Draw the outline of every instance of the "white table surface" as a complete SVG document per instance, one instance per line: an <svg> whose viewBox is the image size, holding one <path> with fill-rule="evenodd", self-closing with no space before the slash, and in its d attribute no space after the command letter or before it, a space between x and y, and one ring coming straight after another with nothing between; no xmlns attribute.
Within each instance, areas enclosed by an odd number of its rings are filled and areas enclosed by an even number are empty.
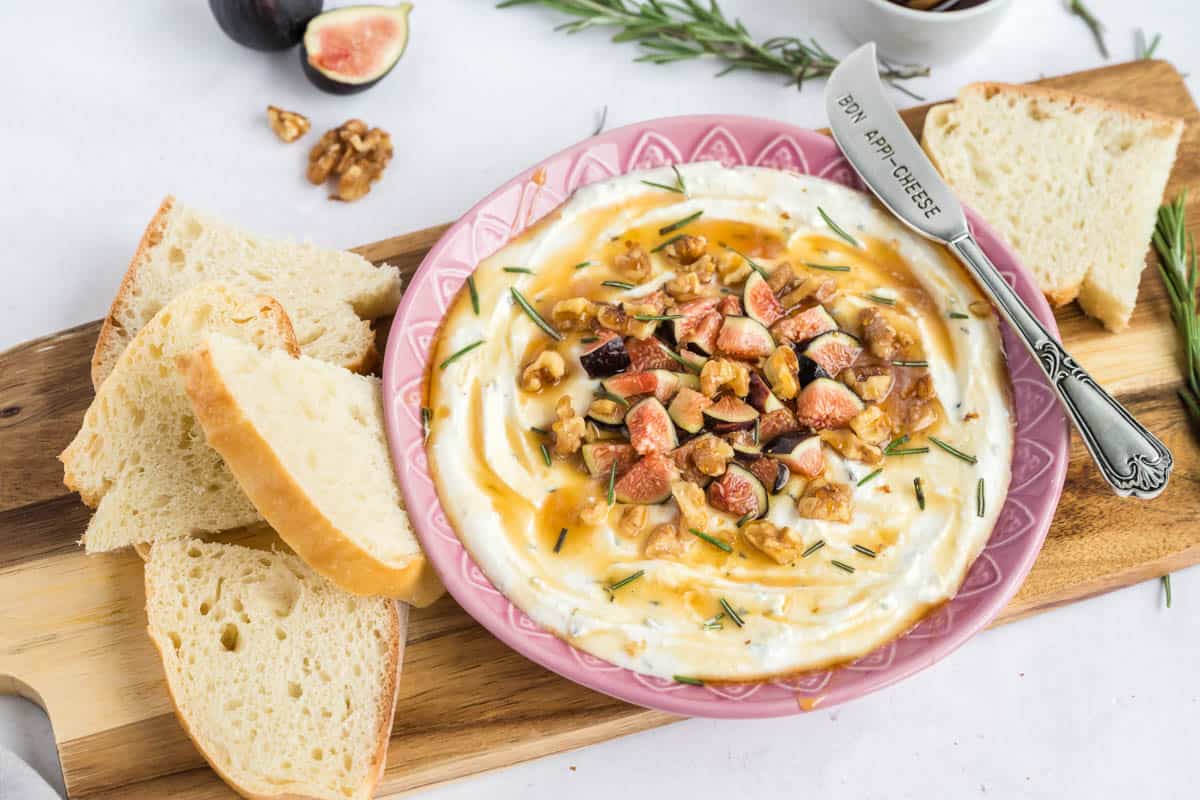
<svg viewBox="0 0 1200 800"><path fill-rule="evenodd" d="M348 98L320 94L302 78L297 53L263 54L238 47L221 34L201 1L95 3L78 1L0 5L1 50L0 177L0 348L103 316L147 218L166 192L262 232L310 238L325 245L350 246L449 220L513 173L590 133L606 104L610 126L676 113L725 112L778 117L814 127L824 125L819 84L797 94L767 77L740 74L713 81L711 63L656 67L631 63L632 47L610 45L600 33L569 38L549 31L558 18L535 8L495 11L488 0L417 0L409 51L393 74L369 92ZM1195 797L1194 758L1200 738L1200 569L1174 577L1175 608L1165 610L1157 580L983 634L948 659L899 686L836 709L768 722L689 721L442 787L427 794L443 800L484 796L540 798L713 797L963 798L980 795L1060 798ZM1018 0L987 48L911 86L932 99L949 96L970 79L1023 80L1098 66L1102 61L1086 31L1056 0ZM383 181L360 203L337 205L303 181L306 143L282 146L264 125L263 109L268 102L307 113L319 131L357 115L392 132L396 155ZM1132 57L1134 25L1165 34L1159 53L1187 73L1200 72L1200 12L1190 0L1089 0L1107 26L1115 61ZM727 0L725 5L762 36L791 32L815 35L834 53L847 52L851 44L829 19L830 0ZM0 699L0 745L24 754L47 776L55 772L47 732L22 700Z"/></svg>

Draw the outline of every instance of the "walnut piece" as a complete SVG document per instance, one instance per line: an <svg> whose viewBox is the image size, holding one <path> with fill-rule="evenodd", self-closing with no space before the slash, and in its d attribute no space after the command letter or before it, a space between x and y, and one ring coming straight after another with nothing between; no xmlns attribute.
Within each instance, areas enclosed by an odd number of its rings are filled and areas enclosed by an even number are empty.
<svg viewBox="0 0 1200 800"><path fill-rule="evenodd" d="M873 307L861 309L859 320L862 330L863 337L869 351L873 356L885 360L891 360L900 352L901 345L896 328L889 322L884 313Z"/></svg>
<svg viewBox="0 0 1200 800"><path fill-rule="evenodd" d="M671 491L680 511L680 517L685 527L703 530L708 526L708 508L704 491L694 482L683 480L676 480L671 483Z"/></svg>
<svg viewBox="0 0 1200 800"><path fill-rule="evenodd" d="M577 452L580 448L587 432L584 420L575 413L569 395L564 395L557 401L556 408L557 419L551 426L554 437L554 453L565 456Z"/></svg>
<svg viewBox="0 0 1200 800"><path fill-rule="evenodd" d="M310 121L304 116L296 112L289 111L271 105L267 106L267 115L270 126L280 140L289 143L294 141L306 134L310 128Z"/></svg>
<svg viewBox="0 0 1200 800"><path fill-rule="evenodd" d="M696 236L685 234L664 249L666 254L682 265L691 265L704 256L707 245L707 239L703 236Z"/></svg>
<svg viewBox="0 0 1200 800"><path fill-rule="evenodd" d="M523 369L520 386L525 391L535 393L541 391L544 387L556 384L565 375L566 367L563 357L554 350L544 350L531 362Z"/></svg>
<svg viewBox="0 0 1200 800"><path fill-rule="evenodd" d="M889 394L895 381L890 368L886 365L861 365L848 368L842 371L839 376L840 380L857 393L862 400L869 402L878 402L884 400Z"/></svg>
<svg viewBox="0 0 1200 800"><path fill-rule="evenodd" d="M784 345L777 348L766 360L763 366L763 371L776 397L781 400L787 400L796 396L799 391L798 373L799 365L795 351L791 346Z"/></svg>
<svg viewBox="0 0 1200 800"><path fill-rule="evenodd" d="M648 507L641 505L629 505L624 508L617 526L617 531L623 536L630 538L635 538L641 533L645 526L648 518Z"/></svg>
<svg viewBox="0 0 1200 800"><path fill-rule="evenodd" d="M648 253L639 245L631 241L626 241L626 251L615 258L614 266L617 271L634 282L641 283L650 277L652 270L652 264Z"/></svg>
<svg viewBox="0 0 1200 800"><path fill-rule="evenodd" d="M656 526L647 537L644 547L644 555L649 558L658 558L677 559L685 555L698 539L689 533L682 531L673 523L663 523Z"/></svg>
<svg viewBox="0 0 1200 800"><path fill-rule="evenodd" d="M745 281L749 276L752 269L746 258L734 252L724 252L717 258L716 271L722 282L728 285L734 285Z"/></svg>
<svg viewBox="0 0 1200 800"><path fill-rule="evenodd" d="M551 311L551 319L556 328L561 331L578 331L589 330L599 311L598 305L585 297L576 297L556 302Z"/></svg>
<svg viewBox="0 0 1200 800"><path fill-rule="evenodd" d="M701 370L700 379L702 393L712 399L722 388L729 386L738 397L745 397L749 392L749 370L745 364L727 359L715 358L707 360Z"/></svg>
<svg viewBox="0 0 1200 800"><path fill-rule="evenodd" d="M336 178L336 188L330 199L354 201L368 193L372 184L378 180L394 154L389 133L379 128L369 128L361 120L352 119L338 127L326 132L310 152L307 178L313 185L320 185L331 177Z"/></svg>
<svg viewBox="0 0 1200 800"><path fill-rule="evenodd" d="M605 499L595 498L591 498L580 507L578 514L579 520L585 524L590 525L598 525L605 521L611 508Z"/></svg>
<svg viewBox="0 0 1200 800"><path fill-rule="evenodd" d="M734 458L734 452L732 446L725 440L715 436L704 438L697 442L691 453L692 462L698 471L707 476L716 477L724 474L728 462Z"/></svg>
<svg viewBox="0 0 1200 800"><path fill-rule="evenodd" d="M849 485L829 482L819 478L808 485L797 502L797 509L800 516L812 519L820 519L837 522L848 522L851 517L851 503L852 493Z"/></svg>
<svg viewBox="0 0 1200 800"><path fill-rule="evenodd" d="M790 309L810 299L822 304L829 302L837 294L838 286L837 282L832 278L801 277L798 285L781 298L781 303L785 309Z"/></svg>
<svg viewBox="0 0 1200 800"><path fill-rule="evenodd" d="M821 439L846 459L862 462L868 464L878 464L882 459L882 449L860 439L856 433L847 429L826 429L818 432Z"/></svg>
<svg viewBox="0 0 1200 800"><path fill-rule="evenodd" d="M664 287L666 292L677 301L684 302L697 299L705 294L705 288L697 272L682 272L667 282Z"/></svg>
<svg viewBox="0 0 1200 800"><path fill-rule="evenodd" d="M795 561L803 550L803 543L798 536L791 528L785 527L781 528L766 520L755 520L742 527L740 532L752 545L779 564L786 564Z"/></svg>
<svg viewBox="0 0 1200 800"><path fill-rule="evenodd" d="M889 439L893 427L891 419L879 406L870 405L850 420L849 425L851 430L863 441L874 445L878 445Z"/></svg>

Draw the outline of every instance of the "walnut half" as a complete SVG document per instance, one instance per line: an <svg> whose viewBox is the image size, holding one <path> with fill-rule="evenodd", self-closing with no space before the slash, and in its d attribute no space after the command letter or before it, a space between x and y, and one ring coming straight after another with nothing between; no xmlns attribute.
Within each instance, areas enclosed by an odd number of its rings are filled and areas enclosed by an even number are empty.
<svg viewBox="0 0 1200 800"><path fill-rule="evenodd" d="M336 179L336 189L330 198L345 201L357 200L369 192L371 185L379 179L392 157L393 149L389 134L379 128L369 128L361 120L351 119L339 127L326 132L310 152L307 178L313 185L320 185L332 176Z"/></svg>

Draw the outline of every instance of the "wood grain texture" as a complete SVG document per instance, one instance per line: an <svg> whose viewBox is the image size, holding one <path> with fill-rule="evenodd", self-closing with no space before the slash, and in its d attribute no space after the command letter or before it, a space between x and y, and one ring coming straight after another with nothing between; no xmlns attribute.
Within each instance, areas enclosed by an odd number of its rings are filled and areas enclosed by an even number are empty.
<svg viewBox="0 0 1200 800"><path fill-rule="evenodd" d="M160 665L147 637L140 559L131 551L86 558L76 544L87 521L87 510L63 490L57 454L72 437L92 396L88 366L98 322L24 344L0 355L0 692L20 693L42 703L50 712L71 797L139 799L168 796L197 800L235 797L212 773L182 733L170 709ZM1175 452L1176 468L1169 489L1153 504L1115 498L1096 474L1078 438L1073 441L1067 483L1055 523L1033 571L998 624L1200 562L1200 449L1174 393L1180 373L1164 294L1155 271L1147 270L1131 328L1113 337L1070 306L1057 315L1063 336L1078 359ZM630 706L566 682L509 650L473 622L453 601L446 597L429 608L413 611L400 698L381 794L401 793L662 724L673 718ZM1164 62L1138 62L1043 81L1048 85L1117 100L1184 117L1188 123L1168 194L1197 183L1200 173L1200 117L1178 73ZM389 261L409 276L445 226L366 245L357 251L374 261ZM1200 234L1200 192L1189 208L1194 232ZM906 120L918 130L925 109L905 111Z"/></svg>

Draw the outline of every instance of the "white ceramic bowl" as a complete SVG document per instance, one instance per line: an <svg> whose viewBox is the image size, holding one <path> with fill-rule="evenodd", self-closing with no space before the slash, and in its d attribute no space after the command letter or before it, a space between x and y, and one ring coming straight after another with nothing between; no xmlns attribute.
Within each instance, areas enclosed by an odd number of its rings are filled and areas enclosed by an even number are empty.
<svg viewBox="0 0 1200 800"><path fill-rule="evenodd" d="M849 35L860 43L875 41L880 55L890 61L912 63L934 64L951 62L962 57L982 43L997 25L1011 4L1011 0L991 0L961 11L934 12L913 10L886 0L837 0L833 5L839 22Z"/></svg>

